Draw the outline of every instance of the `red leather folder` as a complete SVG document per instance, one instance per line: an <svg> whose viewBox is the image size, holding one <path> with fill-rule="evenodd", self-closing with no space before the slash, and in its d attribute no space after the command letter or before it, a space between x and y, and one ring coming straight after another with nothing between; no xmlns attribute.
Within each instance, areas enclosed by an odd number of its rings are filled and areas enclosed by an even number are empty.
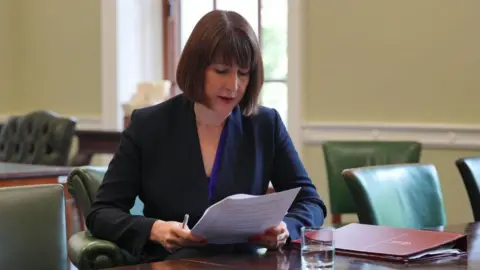
<svg viewBox="0 0 480 270"><path fill-rule="evenodd" d="M352 223L335 230L335 250L336 254L349 256L360 257L377 260L384 260L407 263L448 257L465 255L467 251L467 235L447 232L399 228ZM296 240L291 243L294 247L299 248L302 240Z"/></svg>

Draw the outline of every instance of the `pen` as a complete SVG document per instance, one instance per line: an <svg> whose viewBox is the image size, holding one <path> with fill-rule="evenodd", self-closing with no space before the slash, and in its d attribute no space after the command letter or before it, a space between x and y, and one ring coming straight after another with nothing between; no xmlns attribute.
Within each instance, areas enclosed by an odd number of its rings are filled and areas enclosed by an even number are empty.
<svg viewBox="0 0 480 270"><path fill-rule="evenodd" d="M189 219L189 215L187 214L185 214L182 226L182 229L183 227L184 229L187 224Z"/></svg>

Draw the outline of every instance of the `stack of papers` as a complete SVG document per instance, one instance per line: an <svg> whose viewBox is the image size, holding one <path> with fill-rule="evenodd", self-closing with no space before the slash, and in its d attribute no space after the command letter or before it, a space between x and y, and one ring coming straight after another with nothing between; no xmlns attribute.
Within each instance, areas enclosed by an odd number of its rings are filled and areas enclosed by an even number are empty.
<svg viewBox="0 0 480 270"><path fill-rule="evenodd" d="M277 226L282 220L299 192L300 187L292 189L258 196L243 194L235 194L224 199L211 206L206 210L201 218L191 230L193 234L206 238L209 244L226 244L243 243L247 242L249 237L258 234L263 234L266 229L273 226Z"/></svg>

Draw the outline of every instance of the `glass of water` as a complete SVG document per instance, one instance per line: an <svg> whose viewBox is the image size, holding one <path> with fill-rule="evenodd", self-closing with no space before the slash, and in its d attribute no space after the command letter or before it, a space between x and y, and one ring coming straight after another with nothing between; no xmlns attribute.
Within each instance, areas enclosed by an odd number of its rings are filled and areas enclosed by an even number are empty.
<svg viewBox="0 0 480 270"><path fill-rule="evenodd" d="M335 229L332 227L302 227L301 232L302 241L301 244L301 254L302 266L307 269L322 268L328 268L333 267L334 263L335 251L335 246L334 239Z"/></svg>

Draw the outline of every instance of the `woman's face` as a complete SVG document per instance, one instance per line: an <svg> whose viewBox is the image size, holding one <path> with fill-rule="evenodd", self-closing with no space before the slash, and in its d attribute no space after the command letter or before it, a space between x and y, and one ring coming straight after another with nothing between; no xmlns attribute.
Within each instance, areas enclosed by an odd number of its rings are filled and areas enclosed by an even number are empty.
<svg viewBox="0 0 480 270"><path fill-rule="evenodd" d="M205 85L206 103L210 109L217 113L228 115L239 102L240 102L244 95L250 79L250 69L241 68L234 63L232 65L220 64L216 64L214 63L207 67L205 78Z"/></svg>

